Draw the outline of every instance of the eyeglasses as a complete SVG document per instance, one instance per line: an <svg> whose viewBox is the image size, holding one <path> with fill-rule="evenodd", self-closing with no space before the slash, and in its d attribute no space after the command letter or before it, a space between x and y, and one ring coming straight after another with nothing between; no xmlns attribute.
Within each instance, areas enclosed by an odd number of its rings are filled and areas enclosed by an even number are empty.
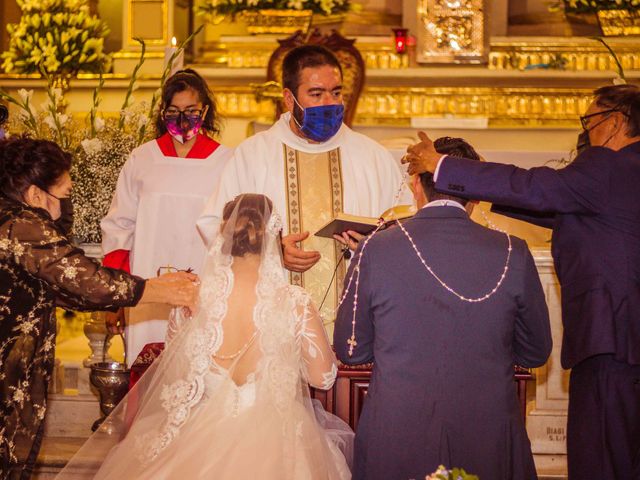
<svg viewBox="0 0 640 480"><path fill-rule="evenodd" d="M184 269L179 269L175 267L169 265L167 266L160 266L157 270L157 275L158 277L164 274L169 273L174 273L181 272L192 273L193 269L192 268Z"/></svg>
<svg viewBox="0 0 640 480"><path fill-rule="evenodd" d="M621 112L617 107L597 112L588 115L580 116L580 120L582 128L587 131L589 130L589 119L596 116L603 115L607 115L614 112L619 112L625 115L625 112ZM606 118L601 121L597 123L590 128L594 128L598 125L606 120Z"/></svg>
<svg viewBox="0 0 640 480"><path fill-rule="evenodd" d="M203 117L206 111L206 106L204 109L194 108L189 108L184 110L180 110L176 108L171 107L163 111L163 117L166 119L177 119L183 116L187 118L198 118Z"/></svg>
<svg viewBox="0 0 640 480"><path fill-rule="evenodd" d="M66 196L62 197L59 197L55 195L44 189L42 189L45 193L58 200L69 199L71 198L71 192L69 192Z"/></svg>

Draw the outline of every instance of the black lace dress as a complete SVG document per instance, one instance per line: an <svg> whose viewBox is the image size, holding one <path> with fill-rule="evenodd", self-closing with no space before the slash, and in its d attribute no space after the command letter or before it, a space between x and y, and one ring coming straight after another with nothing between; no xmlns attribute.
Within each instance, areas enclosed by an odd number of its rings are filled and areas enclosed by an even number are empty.
<svg viewBox="0 0 640 480"><path fill-rule="evenodd" d="M62 306L78 310L114 310L119 307L135 305L143 294L144 280L121 271L103 267L97 262L83 255L83 251L73 246L55 225L46 211L32 208L0 196L0 479L29 479L42 441L48 386L54 363L56 326L55 307Z"/></svg>

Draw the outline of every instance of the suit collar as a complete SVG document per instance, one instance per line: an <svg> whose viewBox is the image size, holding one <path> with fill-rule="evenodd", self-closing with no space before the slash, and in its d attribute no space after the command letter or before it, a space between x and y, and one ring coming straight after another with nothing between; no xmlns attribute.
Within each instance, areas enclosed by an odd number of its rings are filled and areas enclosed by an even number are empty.
<svg viewBox="0 0 640 480"><path fill-rule="evenodd" d="M618 151L621 152L630 152L639 153L640 155L640 141L639 141L628 145L620 150Z"/></svg>
<svg viewBox="0 0 640 480"><path fill-rule="evenodd" d="M435 207L424 208L420 209L414 216L413 218L425 219L430 218L454 218L469 219L468 214L460 208L453 206L433 206Z"/></svg>

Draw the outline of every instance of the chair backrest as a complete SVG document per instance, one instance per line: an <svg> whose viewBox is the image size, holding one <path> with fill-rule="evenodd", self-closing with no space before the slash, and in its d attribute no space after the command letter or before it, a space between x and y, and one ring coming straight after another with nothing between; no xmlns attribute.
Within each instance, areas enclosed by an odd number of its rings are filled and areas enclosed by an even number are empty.
<svg viewBox="0 0 640 480"><path fill-rule="evenodd" d="M322 33L316 29L307 35L299 31L286 39L278 41L280 45L273 53L270 58L267 70L267 81L278 82L281 86L282 78L282 63L285 56L291 49L306 44L321 45L332 51L337 57L343 72L343 94L345 110L344 123L350 126L355 115L358 100L364 84L365 72L365 66L364 61L359 51L354 45L356 39L347 39L335 31L328 35ZM283 100L281 99L276 102L277 118L286 110Z"/></svg>

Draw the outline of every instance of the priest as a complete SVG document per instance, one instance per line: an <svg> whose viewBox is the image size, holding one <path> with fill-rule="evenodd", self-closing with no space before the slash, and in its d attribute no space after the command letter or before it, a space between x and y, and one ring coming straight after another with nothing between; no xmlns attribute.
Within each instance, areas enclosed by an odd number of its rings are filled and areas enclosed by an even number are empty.
<svg viewBox="0 0 640 480"><path fill-rule="evenodd" d="M218 190L212 197L198 223L201 233L207 240L212 238L215 221L221 216L224 204L242 193L260 193L268 196L283 219L283 254L285 267L289 270L291 282L308 290L318 306L325 300L321 313L327 321L333 321L345 270L342 258L347 250L344 245L354 249L360 236L354 232L345 232L338 242L312 235L340 212L361 216L376 217L399 201L410 198L410 193L404 189L400 167L387 150L373 140L352 130L343 123L343 90L341 66L333 53L319 45L304 45L291 50L283 61L283 95L287 110L272 127L245 140L237 148L222 174ZM332 282L334 271L337 278Z"/></svg>

